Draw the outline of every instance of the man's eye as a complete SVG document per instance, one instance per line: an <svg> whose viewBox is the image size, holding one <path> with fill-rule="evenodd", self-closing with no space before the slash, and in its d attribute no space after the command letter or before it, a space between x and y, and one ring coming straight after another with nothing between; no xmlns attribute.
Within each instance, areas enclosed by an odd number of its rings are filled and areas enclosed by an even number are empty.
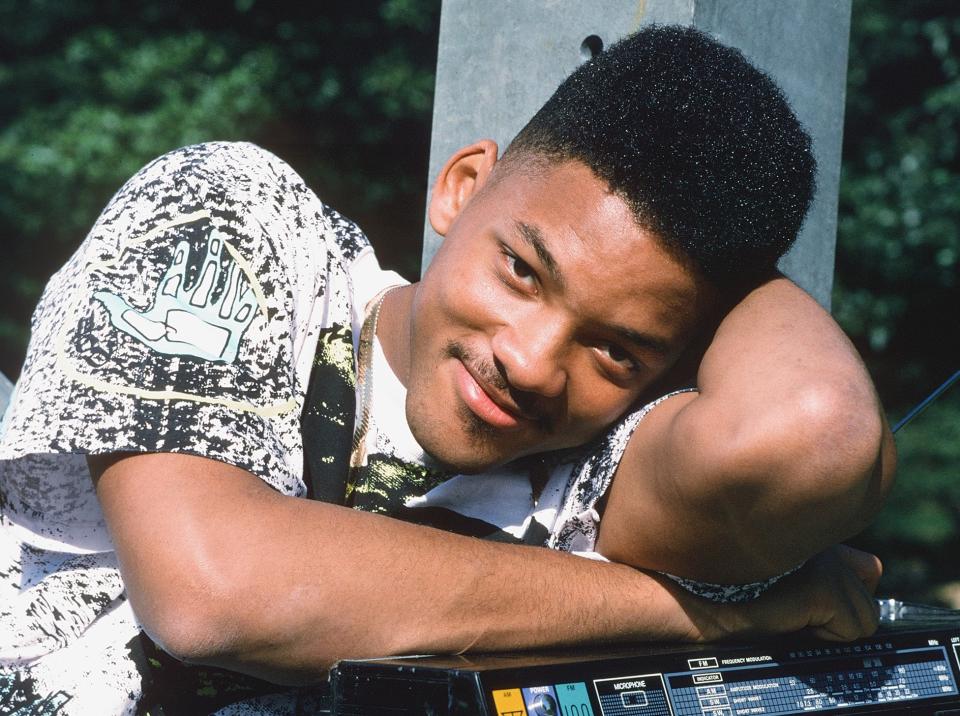
<svg viewBox="0 0 960 716"><path fill-rule="evenodd" d="M535 278L535 275L530 265L515 255L510 254L506 254L507 265L510 272L519 280L524 283L528 283L532 284Z"/></svg>
<svg viewBox="0 0 960 716"><path fill-rule="evenodd" d="M598 350L605 360L616 365L618 369L627 370L632 372L639 369L639 363L626 351L620 347L614 344L599 344Z"/></svg>

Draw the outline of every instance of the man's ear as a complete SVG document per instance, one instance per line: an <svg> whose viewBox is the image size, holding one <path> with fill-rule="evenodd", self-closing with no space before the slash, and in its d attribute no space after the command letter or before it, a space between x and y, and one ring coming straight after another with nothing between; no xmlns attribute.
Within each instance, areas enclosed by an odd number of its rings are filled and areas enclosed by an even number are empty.
<svg viewBox="0 0 960 716"><path fill-rule="evenodd" d="M460 149L449 158L441 170L434 186L428 209L428 215L431 225L438 234L445 236L450 226L468 201L486 181L498 159L498 146L493 140L484 139Z"/></svg>

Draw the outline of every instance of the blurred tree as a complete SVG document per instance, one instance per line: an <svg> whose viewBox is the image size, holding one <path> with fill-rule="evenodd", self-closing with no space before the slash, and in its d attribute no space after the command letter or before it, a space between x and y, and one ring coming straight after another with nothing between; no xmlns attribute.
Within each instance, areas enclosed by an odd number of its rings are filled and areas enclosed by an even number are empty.
<svg viewBox="0 0 960 716"><path fill-rule="evenodd" d="M949 0L916 0L912 2L857 0L854 7L851 44L834 305L837 318L859 346L880 385L886 402L898 409L917 399L960 366L960 169L960 4Z"/></svg>
<svg viewBox="0 0 960 716"><path fill-rule="evenodd" d="M949 0L855 0L852 25L834 307L835 315L862 352L891 415L898 417L960 367L960 64L960 4ZM937 585L960 579L960 420L960 386L897 435L899 458L898 481L884 511L858 544L879 553L886 563L884 590L915 599L933 599Z"/></svg>
<svg viewBox="0 0 960 716"><path fill-rule="evenodd" d="M960 401L951 396L935 404L897 437L900 466L898 480L887 505L874 525L859 541L860 545L877 552L885 562L884 590L922 601L936 600L938 587L960 580L960 566L956 557L960 552L960 417Z"/></svg>
<svg viewBox="0 0 960 716"><path fill-rule="evenodd" d="M258 2L254 0L212 0L204 3L100 0L0 0L0 238L8 268L0 285L0 370L15 378L25 349L30 313L48 276L70 255L113 192L141 166L154 157L178 146L214 139L255 141L290 162L326 201L360 223L370 235L383 262L412 278L418 274L440 0L383 0L361 3Z"/></svg>

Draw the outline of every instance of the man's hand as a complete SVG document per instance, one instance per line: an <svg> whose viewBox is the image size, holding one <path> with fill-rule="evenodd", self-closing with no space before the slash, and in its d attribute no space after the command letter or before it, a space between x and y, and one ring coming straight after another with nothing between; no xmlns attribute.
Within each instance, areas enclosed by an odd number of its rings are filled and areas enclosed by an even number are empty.
<svg viewBox="0 0 960 716"><path fill-rule="evenodd" d="M877 629L879 612L874 594L882 572L881 564L877 556L840 544L813 558L797 572L785 578L744 610L748 624L743 625L747 634L754 628L758 634L784 633L807 629L819 638L832 641L848 641L872 634Z"/></svg>

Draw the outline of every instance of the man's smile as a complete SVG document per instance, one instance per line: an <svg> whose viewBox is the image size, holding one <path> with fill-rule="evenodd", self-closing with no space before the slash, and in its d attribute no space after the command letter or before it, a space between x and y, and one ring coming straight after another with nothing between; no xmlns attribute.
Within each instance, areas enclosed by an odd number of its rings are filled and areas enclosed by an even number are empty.
<svg viewBox="0 0 960 716"><path fill-rule="evenodd" d="M513 412L505 409L488 393L463 363L458 361L455 365L457 391L460 398L469 410L482 420L492 426L503 430L517 429L521 427L525 420Z"/></svg>
<svg viewBox="0 0 960 716"><path fill-rule="evenodd" d="M527 426L538 425L542 422L538 417L523 409L509 394L509 387L496 369L473 356L460 344L451 341L447 349L448 355L454 359L455 387L459 397L466 407L478 418L491 427L503 430L517 430Z"/></svg>

